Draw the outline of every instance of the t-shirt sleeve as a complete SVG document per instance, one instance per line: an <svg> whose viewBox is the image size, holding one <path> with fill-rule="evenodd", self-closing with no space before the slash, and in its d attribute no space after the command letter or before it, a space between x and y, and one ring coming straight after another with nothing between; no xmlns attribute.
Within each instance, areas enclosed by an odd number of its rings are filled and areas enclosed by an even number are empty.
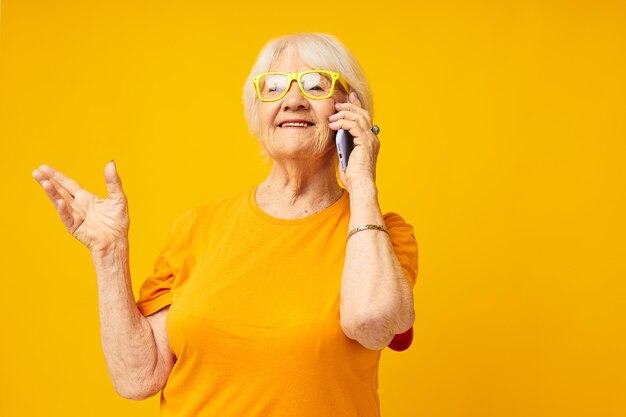
<svg viewBox="0 0 626 417"><path fill-rule="evenodd" d="M192 225L195 217L195 210L192 208L176 219L170 229L169 234L155 262L153 272L143 283L139 291L139 296L136 303L141 313L145 316L155 313L172 302L172 296L171 289L182 266L181 264L184 258L184 252L189 250Z"/></svg>
<svg viewBox="0 0 626 417"><path fill-rule="evenodd" d="M387 229L397 258L412 289L415 287L418 271L418 251L416 238L415 238L413 226L405 222L401 216L395 213L386 213L383 217Z"/></svg>
<svg viewBox="0 0 626 417"><path fill-rule="evenodd" d="M383 216L396 256L403 270L405 276L412 290L415 286L418 272L418 252L417 243L412 225L406 223L402 217L395 213L388 213ZM408 349L412 342L413 338L413 326L405 332L400 334L396 334L388 346L391 350L400 351Z"/></svg>

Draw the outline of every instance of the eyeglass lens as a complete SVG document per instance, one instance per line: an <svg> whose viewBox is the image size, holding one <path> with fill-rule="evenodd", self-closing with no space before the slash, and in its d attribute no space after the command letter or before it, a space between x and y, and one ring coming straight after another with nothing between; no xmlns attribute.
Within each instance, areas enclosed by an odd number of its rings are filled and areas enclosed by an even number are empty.
<svg viewBox="0 0 626 417"><path fill-rule="evenodd" d="M330 96L333 84L332 77L328 74L317 72L302 74L300 81L302 89L306 96L313 98L327 97ZM275 99L283 95L289 86L289 77L282 74L267 74L259 79L259 91L263 99L270 100Z"/></svg>

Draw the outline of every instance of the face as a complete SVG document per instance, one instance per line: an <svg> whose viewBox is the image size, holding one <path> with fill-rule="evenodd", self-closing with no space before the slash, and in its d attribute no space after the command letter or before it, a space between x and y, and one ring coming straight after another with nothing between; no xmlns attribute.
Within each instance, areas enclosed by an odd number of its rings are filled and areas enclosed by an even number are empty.
<svg viewBox="0 0 626 417"><path fill-rule="evenodd" d="M347 101L347 96L336 83L332 98L319 100L309 99L303 95L298 86L297 81L293 80L287 94L280 100L272 102L258 102L259 131L258 137L267 152L272 159L307 159L316 158L329 154L334 148L334 135L328 125L328 117L336 112L334 105L338 102L343 102ZM324 69L322 68L312 68L305 63L296 49L289 48L282 52L278 59L269 70L279 72L299 72L312 69ZM290 125L289 122L301 122L300 125ZM302 122L307 125L302 127Z"/></svg>

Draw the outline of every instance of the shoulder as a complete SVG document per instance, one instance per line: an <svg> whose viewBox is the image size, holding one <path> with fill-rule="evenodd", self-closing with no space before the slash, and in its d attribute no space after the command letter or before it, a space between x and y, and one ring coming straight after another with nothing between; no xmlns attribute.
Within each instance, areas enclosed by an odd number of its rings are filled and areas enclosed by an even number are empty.
<svg viewBox="0 0 626 417"><path fill-rule="evenodd" d="M174 223L174 227L178 230L189 230L207 222L214 218L229 214L238 209L248 201L250 190L243 190L219 197L210 201L200 203L184 211L175 218Z"/></svg>
<svg viewBox="0 0 626 417"><path fill-rule="evenodd" d="M199 204L190 209L187 213L197 221L219 214L221 212L231 212L238 209L247 202L250 194L250 190L240 190L240 191L219 197L211 201Z"/></svg>
<svg viewBox="0 0 626 417"><path fill-rule="evenodd" d="M418 270L418 245L412 225L406 222L403 217L396 213L391 212L383 215L384 219L394 251L412 288L415 286Z"/></svg>
<svg viewBox="0 0 626 417"><path fill-rule="evenodd" d="M415 240L414 230L413 226L405 221L403 217L397 213L393 212L389 212L382 215L387 229L391 232L410 235Z"/></svg>
<svg viewBox="0 0 626 417"><path fill-rule="evenodd" d="M403 217L394 212L390 212L383 215L384 222L389 234L392 244L397 252L402 252L413 257L417 257L417 241L415 235L413 226L405 221Z"/></svg>
<svg viewBox="0 0 626 417"><path fill-rule="evenodd" d="M217 230L222 227L227 227L226 223L233 217L234 209L247 194L246 192L240 192L226 196L217 198L213 201L200 203L195 205L176 216L171 224L168 240L170 249L174 251L183 248L184 250L197 244L202 244L203 239L198 239L198 237L206 237L207 233Z"/></svg>

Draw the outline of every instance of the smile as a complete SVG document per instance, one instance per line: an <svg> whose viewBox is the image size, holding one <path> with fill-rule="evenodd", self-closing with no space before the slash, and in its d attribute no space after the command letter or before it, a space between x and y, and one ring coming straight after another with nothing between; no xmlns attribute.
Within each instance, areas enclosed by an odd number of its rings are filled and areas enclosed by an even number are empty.
<svg viewBox="0 0 626 417"><path fill-rule="evenodd" d="M291 127L292 128L304 128L309 127L315 125L313 123L303 122L286 122L278 125L279 127L283 128L287 128Z"/></svg>

